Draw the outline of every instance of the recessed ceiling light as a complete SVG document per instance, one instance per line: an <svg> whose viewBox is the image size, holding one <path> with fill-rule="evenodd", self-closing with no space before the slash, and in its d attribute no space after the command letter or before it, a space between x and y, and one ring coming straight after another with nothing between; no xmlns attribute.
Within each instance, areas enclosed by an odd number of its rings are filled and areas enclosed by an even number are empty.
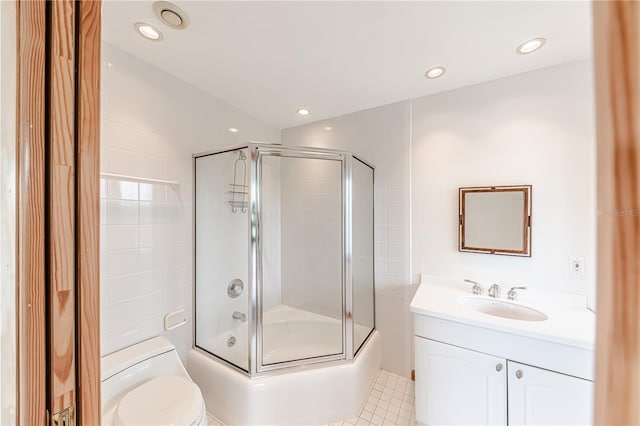
<svg viewBox="0 0 640 426"><path fill-rule="evenodd" d="M310 114L310 110L306 108L299 108L297 111L298 114L304 116L306 116Z"/></svg>
<svg viewBox="0 0 640 426"><path fill-rule="evenodd" d="M435 79L440 77L444 74L446 70L444 67L440 66L436 66L427 70L425 73L425 77L429 79Z"/></svg>
<svg viewBox="0 0 640 426"><path fill-rule="evenodd" d="M138 22L133 25L140 35L141 35L145 38L154 41L160 41L162 38L162 34L155 28L149 24L141 22Z"/></svg>
<svg viewBox="0 0 640 426"><path fill-rule="evenodd" d="M327 126L323 129L326 131L332 131L332 127L328 126Z"/></svg>
<svg viewBox="0 0 640 426"><path fill-rule="evenodd" d="M542 47L546 43L546 39L541 37L537 37L526 41L519 45L516 50L516 53L522 55L532 53L536 51Z"/></svg>
<svg viewBox="0 0 640 426"><path fill-rule="evenodd" d="M231 127L231 128L228 129L228 131L233 133L237 133L239 130L236 128Z"/></svg>

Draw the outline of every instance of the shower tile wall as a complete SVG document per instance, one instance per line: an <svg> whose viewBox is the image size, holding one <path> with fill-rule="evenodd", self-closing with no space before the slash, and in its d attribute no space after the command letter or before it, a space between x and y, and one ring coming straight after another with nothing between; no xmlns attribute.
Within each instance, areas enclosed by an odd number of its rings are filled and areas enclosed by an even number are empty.
<svg viewBox="0 0 640 426"><path fill-rule="evenodd" d="M285 159L282 169L282 222L287 225L282 227L282 299L284 304L308 311L338 319L342 319L342 236L341 221L342 192L341 163L337 161L313 159Z"/></svg>
<svg viewBox="0 0 640 426"><path fill-rule="evenodd" d="M180 184L174 189L167 185L144 183L106 178L101 179L101 354L106 354L159 334L165 334L176 345L183 357L192 345L192 229L193 153L241 143L246 140L260 140L279 141L279 132L242 112L183 82L109 45L103 45L101 171L145 178L175 180ZM166 313L184 307L188 320L187 325L170 332L164 332L163 318ZM227 130L230 126L240 129L239 133L231 134Z"/></svg>

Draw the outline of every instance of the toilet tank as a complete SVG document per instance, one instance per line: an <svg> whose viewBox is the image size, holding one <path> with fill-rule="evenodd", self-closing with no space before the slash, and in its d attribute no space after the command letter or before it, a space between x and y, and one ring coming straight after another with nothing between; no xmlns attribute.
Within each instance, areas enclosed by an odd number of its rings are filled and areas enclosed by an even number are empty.
<svg viewBox="0 0 640 426"><path fill-rule="evenodd" d="M175 346L165 337L159 336L134 345L105 356L101 360L101 384L103 413L111 408L125 394L134 388L155 377L166 375L177 375L190 379L177 353Z"/></svg>

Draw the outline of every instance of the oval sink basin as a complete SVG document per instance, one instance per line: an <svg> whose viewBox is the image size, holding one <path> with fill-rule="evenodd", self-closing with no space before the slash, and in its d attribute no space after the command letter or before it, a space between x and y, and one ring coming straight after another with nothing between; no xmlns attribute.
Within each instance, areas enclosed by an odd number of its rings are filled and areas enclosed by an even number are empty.
<svg viewBox="0 0 640 426"><path fill-rule="evenodd" d="M472 296L459 298L459 303L466 307L482 313L504 318L526 321L544 321L549 318L543 313L534 309L521 305L502 300L479 297L473 297Z"/></svg>

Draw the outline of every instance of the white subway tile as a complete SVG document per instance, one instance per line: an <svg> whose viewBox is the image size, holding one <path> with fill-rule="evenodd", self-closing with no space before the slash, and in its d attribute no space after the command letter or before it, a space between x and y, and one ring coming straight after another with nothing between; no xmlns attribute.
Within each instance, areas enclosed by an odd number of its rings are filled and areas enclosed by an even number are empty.
<svg viewBox="0 0 640 426"><path fill-rule="evenodd" d="M191 285L192 281L192 267L191 263L188 264L178 265L171 268L168 268L166 277L167 281L167 285L169 288L186 284Z"/></svg>
<svg viewBox="0 0 640 426"><path fill-rule="evenodd" d="M139 231L140 247L144 248L159 247L169 245L168 232L168 225L160 224L149 224L147 225L141 225L138 227Z"/></svg>
<svg viewBox="0 0 640 426"><path fill-rule="evenodd" d="M107 239L108 235L107 228L108 226L104 224L101 224L100 229L100 233L99 237L100 243L99 242L100 249L100 253L102 253L106 251L107 245Z"/></svg>
<svg viewBox="0 0 640 426"><path fill-rule="evenodd" d="M108 190L108 198L114 200L118 199L123 200L138 200L138 182L134 181L111 178L112 179L107 180Z"/></svg>
<svg viewBox="0 0 640 426"><path fill-rule="evenodd" d="M398 225L390 225L386 227L387 233L386 235L388 243L405 243L405 227Z"/></svg>
<svg viewBox="0 0 640 426"><path fill-rule="evenodd" d="M187 245L191 246L192 236L192 228L191 224L169 224L165 226L166 238L166 245Z"/></svg>
<svg viewBox="0 0 640 426"><path fill-rule="evenodd" d="M167 185L160 183L139 183L139 200L144 201L151 201L162 202L166 201L167 197ZM169 188L170 192L172 190Z"/></svg>
<svg viewBox="0 0 640 426"><path fill-rule="evenodd" d="M167 264L173 266L181 265L190 264L192 259L192 247L189 245L177 245L171 247L167 249Z"/></svg>
<svg viewBox="0 0 640 426"><path fill-rule="evenodd" d="M112 329L117 329L134 322L140 319L140 313L144 307L144 300L140 298L133 298L114 303L111 303L109 308L111 312L110 325Z"/></svg>
<svg viewBox="0 0 640 426"><path fill-rule="evenodd" d="M169 275L176 270L172 267L163 267L161 268L155 268L145 273L149 275L149 285L145 292L146 293L153 293L161 291L167 290L169 283Z"/></svg>
<svg viewBox="0 0 640 426"><path fill-rule="evenodd" d="M104 309L109 305L110 301L108 295L108 288L104 281L107 279L100 277L100 300L101 314L101 318L106 317L107 313L108 313L108 309ZM103 264L100 268L103 269ZM106 320L105 323L106 325Z"/></svg>
<svg viewBox="0 0 640 426"><path fill-rule="evenodd" d="M167 292L168 301L167 302L167 310L170 311L180 308L183 308L191 304L192 294L192 285L182 285L169 289Z"/></svg>
<svg viewBox="0 0 640 426"><path fill-rule="evenodd" d="M141 178L166 179L166 164L167 160L161 158L113 148L107 148L106 153L106 158L105 171L111 173L137 177Z"/></svg>
<svg viewBox="0 0 640 426"><path fill-rule="evenodd" d="M386 274L389 278L393 278L400 279L405 278L405 262L396 260L391 260L387 259L386 264Z"/></svg>
<svg viewBox="0 0 640 426"><path fill-rule="evenodd" d="M152 318L143 319L120 325L117 327L112 327L112 330L110 334L110 346L111 352L127 347L135 343L143 341L156 336L162 333L162 317L150 317Z"/></svg>
<svg viewBox="0 0 640 426"><path fill-rule="evenodd" d="M403 207L405 204L406 195L405 197L405 190L390 190L386 192L387 207Z"/></svg>
<svg viewBox="0 0 640 426"><path fill-rule="evenodd" d="M130 274L140 271L139 270L141 258L138 250L123 250L121 251L105 252L104 257L105 264L104 273L104 278Z"/></svg>
<svg viewBox="0 0 640 426"><path fill-rule="evenodd" d="M101 199L100 202L100 220L101 224L107 224L108 222L107 209L107 202L109 202L105 199Z"/></svg>
<svg viewBox="0 0 640 426"><path fill-rule="evenodd" d="M109 225L134 225L138 223L138 201L112 200L106 200L106 219L105 223Z"/></svg>
<svg viewBox="0 0 640 426"><path fill-rule="evenodd" d="M386 243L386 256L388 260L393 260L402 261L405 257L405 253L404 246L398 243Z"/></svg>
<svg viewBox="0 0 640 426"><path fill-rule="evenodd" d="M100 198L103 199L107 198L107 181L105 178L101 178L100 181Z"/></svg>
<svg viewBox="0 0 640 426"><path fill-rule="evenodd" d="M142 318L147 318L157 316L161 316L165 315L168 311L167 307L168 305L168 299L166 291L158 291L158 292L147 294L142 297L142 299L144 302L140 311L138 315Z"/></svg>
<svg viewBox="0 0 640 426"><path fill-rule="evenodd" d="M131 273L133 274L121 275L105 279L102 281L101 285L107 289L109 296L109 300L110 304L115 304L120 302L138 297L140 294L140 281L142 274L140 273Z"/></svg>
<svg viewBox="0 0 640 426"><path fill-rule="evenodd" d="M390 207L386 209L387 213L387 223L390 225L403 225L408 224L408 214L406 214L405 208L401 207Z"/></svg>
<svg viewBox="0 0 640 426"><path fill-rule="evenodd" d="M158 259L158 253L155 251L161 249L158 247L152 247L150 248L140 248L139 253L139 263L138 270L145 271L153 269L154 259Z"/></svg>
<svg viewBox="0 0 640 426"><path fill-rule="evenodd" d="M100 345L101 352L100 356L102 357L110 353L111 344L109 339L110 329L106 323L101 323L100 336Z"/></svg>
<svg viewBox="0 0 640 426"><path fill-rule="evenodd" d="M108 235L108 241L106 245L106 249L111 251L116 250L137 249L139 245L138 230L138 225L108 225L107 229Z"/></svg>

